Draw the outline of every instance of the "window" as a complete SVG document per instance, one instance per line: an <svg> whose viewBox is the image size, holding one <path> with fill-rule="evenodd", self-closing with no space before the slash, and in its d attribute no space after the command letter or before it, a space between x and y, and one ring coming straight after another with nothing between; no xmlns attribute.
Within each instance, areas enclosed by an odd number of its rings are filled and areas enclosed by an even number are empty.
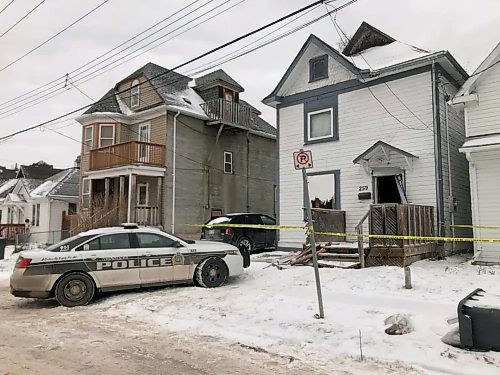
<svg viewBox="0 0 500 375"><path fill-rule="evenodd" d="M112 145L115 143L115 128L114 124L100 124L99 127L99 147L104 147Z"/></svg>
<svg viewBox="0 0 500 375"><path fill-rule="evenodd" d="M90 204L90 196L91 190L90 192L91 184L91 180L85 177L82 181L82 208L87 209L89 208Z"/></svg>
<svg viewBox="0 0 500 375"><path fill-rule="evenodd" d="M260 216L263 224L266 225L276 225L276 221L270 217L265 215L262 215Z"/></svg>
<svg viewBox="0 0 500 375"><path fill-rule="evenodd" d="M68 206L68 215L73 215L77 213L77 204L75 203L69 203Z"/></svg>
<svg viewBox="0 0 500 375"><path fill-rule="evenodd" d="M260 217L258 216L260 215L246 215L245 220L245 224L248 224L252 225L256 224L257 225L262 225L262 222Z"/></svg>
<svg viewBox="0 0 500 375"><path fill-rule="evenodd" d="M66 251L71 251L72 249L77 247L84 242L85 242L92 237L90 236L83 236L78 235L71 237L62 241L62 242L57 243L50 246L45 249L47 251L55 252Z"/></svg>
<svg viewBox="0 0 500 375"><path fill-rule="evenodd" d="M93 126L88 126L84 128L84 153L88 153L93 147Z"/></svg>
<svg viewBox="0 0 500 375"><path fill-rule="evenodd" d="M147 183L141 183L137 185L137 206L148 206L149 202L149 184Z"/></svg>
<svg viewBox="0 0 500 375"><path fill-rule="evenodd" d="M329 138L333 137L333 110L331 107L330 109L312 112L308 113L308 140L315 140Z"/></svg>
<svg viewBox="0 0 500 375"><path fill-rule="evenodd" d="M116 234L105 235L97 238L83 245L79 250L91 251L94 250L103 250L126 249L130 249L130 242L128 233L120 233Z"/></svg>
<svg viewBox="0 0 500 375"><path fill-rule="evenodd" d="M232 174L233 172L233 153L231 152L226 152L225 150L224 155L224 173L228 174Z"/></svg>
<svg viewBox="0 0 500 375"><path fill-rule="evenodd" d="M32 207L32 218L31 225L34 226L39 226L40 222L40 204L34 204Z"/></svg>
<svg viewBox="0 0 500 375"><path fill-rule="evenodd" d="M136 234L138 242L140 248L150 248L171 247L175 247L178 242L174 240L164 236L152 233L138 233Z"/></svg>
<svg viewBox="0 0 500 375"><path fill-rule="evenodd" d="M140 94L140 83L137 79L132 82L131 93L131 107L135 107L139 106L140 100L139 96Z"/></svg>
<svg viewBox="0 0 500 375"><path fill-rule="evenodd" d="M340 209L340 201L338 196L340 188L339 179L339 171L331 171L333 172L318 173L316 174L312 173L308 175L309 187L309 192L312 208L335 209Z"/></svg>
<svg viewBox="0 0 500 375"><path fill-rule="evenodd" d="M310 82L316 81L321 79L328 78L328 56L324 55L312 59L309 61L310 77Z"/></svg>
<svg viewBox="0 0 500 375"><path fill-rule="evenodd" d="M139 141L142 142L149 143L150 141L150 123L144 123L139 125L139 133L138 131ZM142 162L147 162L148 160L149 150L148 145L144 144L139 144L139 151L138 149L139 156L139 160Z"/></svg>

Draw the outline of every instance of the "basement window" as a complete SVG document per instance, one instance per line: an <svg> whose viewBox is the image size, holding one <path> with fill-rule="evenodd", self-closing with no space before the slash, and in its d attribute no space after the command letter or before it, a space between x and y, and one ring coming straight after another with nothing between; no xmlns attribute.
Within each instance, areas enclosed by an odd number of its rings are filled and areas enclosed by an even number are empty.
<svg viewBox="0 0 500 375"><path fill-rule="evenodd" d="M232 174L233 172L233 154L234 153L225 151L224 154L224 173L228 174Z"/></svg>
<svg viewBox="0 0 500 375"><path fill-rule="evenodd" d="M323 79L328 78L328 55L324 55L311 59L309 62L309 82L311 82Z"/></svg>

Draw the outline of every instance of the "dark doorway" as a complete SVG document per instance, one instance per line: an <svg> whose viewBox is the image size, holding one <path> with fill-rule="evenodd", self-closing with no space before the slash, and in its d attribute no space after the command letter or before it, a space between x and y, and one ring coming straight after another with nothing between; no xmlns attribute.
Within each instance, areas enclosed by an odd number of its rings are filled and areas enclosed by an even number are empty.
<svg viewBox="0 0 500 375"><path fill-rule="evenodd" d="M395 175L391 175L387 176L382 176L376 177L375 181L377 190L377 203L396 203L401 204L402 202L400 192L399 192Z"/></svg>

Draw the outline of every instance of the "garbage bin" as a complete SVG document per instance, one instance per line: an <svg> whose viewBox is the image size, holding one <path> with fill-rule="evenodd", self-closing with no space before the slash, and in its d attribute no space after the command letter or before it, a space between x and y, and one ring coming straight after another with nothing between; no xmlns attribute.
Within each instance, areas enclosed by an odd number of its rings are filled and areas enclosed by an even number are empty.
<svg viewBox="0 0 500 375"><path fill-rule="evenodd" d="M460 346L464 348L489 351L489 350L500 351L500 296L486 292L478 288L458 303L458 313L460 340Z"/></svg>
<svg viewBox="0 0 500 375"><path fill-rule="evenodd" d="M5 255L6 238L2 237L0 237L0 260L4 259Z"/></svg>

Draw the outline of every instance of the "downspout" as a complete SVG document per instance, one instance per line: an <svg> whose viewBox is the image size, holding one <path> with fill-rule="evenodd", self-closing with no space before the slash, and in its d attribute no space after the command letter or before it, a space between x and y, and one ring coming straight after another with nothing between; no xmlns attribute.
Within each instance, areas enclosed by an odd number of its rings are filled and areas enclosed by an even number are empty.
<svg viewBox="0 0 500 375"><path fill-rule="evenodd" d="M249 167L250 151L249 149L250 145L249 132L247 132L246 135L246 212L250 212L249 191Z"/></svg>
<svg viewBox="0 0 500 375"><path fill-rule="evenodd" d="M172 169L172 212L171 233L174 234L175 232L175 218L176 196L176 145L177 141L176 138L177 118L180 114L180 110L174 115L173 130L173 146Z"/></svg>
<svg viewBox="0 0 500 375"><path fill-rule="evenodd" d="M432 80L432 102L433 112L434 134L435 173L436 189L438 236L444 236L444 206L443 177L442 154L441 133L441 129L439 105L439 94L437 70L435 62L433 60L431 72ZM440 250L440 256L444 258L444 248ZM440 244L438 246L442 247L444 245Z"/></svg>
<svg viewBox="0 0 500 375"><path fill-rule="evenodd" d="M449 98L445 92L445 125L446 129L447 149L448 176L449 192L449 201L452 237L455 237L455 226L454 228L455 222L455 201L453 193L452 182L451 166L450 145L449 127L448 114L448 106L447 101L448 103ZM456 244L454 240L452 243L452 251L455 251Z"/></svg>

